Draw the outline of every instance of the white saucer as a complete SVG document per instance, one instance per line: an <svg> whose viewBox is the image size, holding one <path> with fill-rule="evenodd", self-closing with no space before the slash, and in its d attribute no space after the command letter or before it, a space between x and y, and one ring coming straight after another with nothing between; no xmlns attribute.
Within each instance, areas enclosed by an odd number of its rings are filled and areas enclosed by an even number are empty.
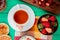
<svg viewBox="0 0 60 40"><path fill-rule="evenodd" d="M9 24L14 30L22 32L22 31L26 31L30 29L34 24L35 20L35 16L33 11L29 6L22 4L18 4L12 8L9 12L8 17L8 22ZM13 19L13 16L17 10L25 10L29 15L29 20L27 24L23 26L23 29L21 31L17 26L16 28L16 24Z"/></svg>

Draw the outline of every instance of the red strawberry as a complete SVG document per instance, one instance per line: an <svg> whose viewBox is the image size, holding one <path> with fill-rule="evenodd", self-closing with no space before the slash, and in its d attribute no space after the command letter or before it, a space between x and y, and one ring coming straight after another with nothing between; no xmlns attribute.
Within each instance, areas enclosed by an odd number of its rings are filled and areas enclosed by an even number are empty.
<svg viewBox="0 0 60 40"><path fill-rule="evenodd" d="M41 1L39 1L39 5L41 5Z"/></svg>
<svg viewBox="0 0 60 40"><path fill-rule="evenodd" d="M48 19L51 21L55 21L55 16L52 16Z"/></svg>
<svg viewBox="0 0 60 40"><path fill-rule="evenodd" d="M40 0L43 1L45 0Z"/></svg>
<svg viewBox="0 0 60 40"><path fill-rule="evenodd" d="M50 6L50 4L48 3L46 3L46 6Z"/></svg>
<svg viewBox="0 0 60 40"><path fill-rule="evenodd" d="M50 28L45 28L45 29L48 33L52 33L52 29Z"/></svg>
<svg viewBox="0 0 60 40"><path fill-rule="evenodd" d="M42 31L42 34L47 34L47 32L44 28Z"/></svg>
<svg viewBox="0 0 60 40"><path fill-rule="evenodd" d="M44 17L42 17L41 21L48 21L48 19Z"/></svg>
<svg viewBox="0 0 60 40"><path fill-rule="evenodd" d="M40 6L45 7L46 6L45 3L45 1L42 1L42 5Z"/></svg>
<svg viewBox="0 0 60 40"><path fill-rule="evenodd" d="M42 25L47 28L51 27L50 26L50 23L48 21L44 21L43 23L42 21Z"/></svg>

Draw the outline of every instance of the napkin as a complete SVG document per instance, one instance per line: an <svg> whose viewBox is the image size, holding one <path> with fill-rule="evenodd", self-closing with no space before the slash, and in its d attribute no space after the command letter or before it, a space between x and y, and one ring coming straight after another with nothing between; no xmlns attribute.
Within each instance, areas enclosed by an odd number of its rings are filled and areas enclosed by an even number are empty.
<svg viewBox="0 0 60 40"><path fill-rule="evenodd" d="M30 30L23 32L15 31L15 36L14 40L18 40L24 35L28 35L32 36L36 38L36 40L52 40L52 35L45 35L41 34L37 27L38 18L40 17L36 17L35 20L35 22L33 26Z"/></svg>

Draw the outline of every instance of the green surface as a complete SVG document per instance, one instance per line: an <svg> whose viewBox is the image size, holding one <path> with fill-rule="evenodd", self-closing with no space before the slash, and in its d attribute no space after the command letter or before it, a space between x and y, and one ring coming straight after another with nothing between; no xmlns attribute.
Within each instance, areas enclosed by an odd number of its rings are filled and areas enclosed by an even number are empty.
<svg viewBox="0 0 60 40"><path fill-rule="evenodd" d="M38 8L29 4L26 3L21 1L22 0L6 0L6 8L2 11L0 13L0 23L3 23L1 22L6 23L9 25L9 24L8 23L7 17L8 15L9 10L15 5L18 4L25 4L31 7L33 10L36 16L41 16L45 14L49 14L49 12L45 11L40 8ZM60 40L60 25L59 26L58 24L58 29L53 35L53 39L51 40ZM12 40L14 40L14 34L15 32L10 26L8 27L10 27L10 33L9 34L12 38ZM60 24L60 13L59 15L55 15L58 20L58 23ZM54 14L53 13L53 15L54 15Z"/></svg>

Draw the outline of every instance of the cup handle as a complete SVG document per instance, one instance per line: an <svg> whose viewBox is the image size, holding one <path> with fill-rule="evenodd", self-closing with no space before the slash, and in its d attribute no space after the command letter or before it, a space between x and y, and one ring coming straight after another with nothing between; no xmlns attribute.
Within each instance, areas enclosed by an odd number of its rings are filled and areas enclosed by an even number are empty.
<svg viewBox="0 0 60 40"><path fill-rule="evenodd" d="M17 8L20 9L19 4L17 4Z"/></svg>

